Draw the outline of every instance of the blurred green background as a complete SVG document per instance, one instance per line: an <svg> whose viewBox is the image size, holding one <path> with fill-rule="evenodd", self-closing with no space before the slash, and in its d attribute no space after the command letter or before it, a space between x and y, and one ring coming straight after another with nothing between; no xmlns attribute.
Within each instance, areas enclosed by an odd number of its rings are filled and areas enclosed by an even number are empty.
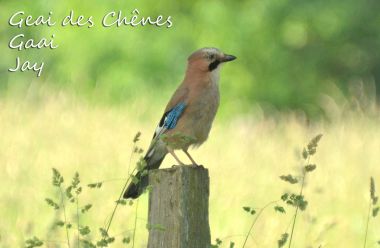
<svg viewBox="0 0 380 248"><path fill-rule="evenodd" d="M284 192L297 191L299 185L289 186L279 179L280 175L297 174L302 164L299 157L303 146L318 133L324 134L316 155L311 161L319 166L306 182L305 194L310 206L297 219L294 247L363 247L369 199L369 177L373 176L378 186L380 179L380 116L377 91L380 87L380 2L375 0L289 1L282 0L210 1L94 0L90 1L0 0L0 176L0 247L22 247L26 239L36 235L45 240L48 247L64 247L64 231L54 228L54 221L62 217L62 212L51 210L43 198L57 196L51 186L51 168L55 167L64 174L67 183L76 170L80 173L83 184L106 180L103 188L97 191L85 188L83 202L91 202L95 206L82 222L91 226L94 236L110 212L127 176L129 161L135 162L138 158L129 159L135 132L142 131L140 147L146 150L167 100L183 77L188 55L200 47L214 46L239 58L221 69L221 105L208 141L200 149L191 151L194 158L210 170L210 225L213 239L222 238L226 248L232 239L240 248L253 219L242 210L243 206L264 207L268 202L278 199ZM247 247L275 247L281 234L289 230L293 209L288 206L286 215L275 213L271 207L259 218ZM128 18L136 7L142 16L172 16L173 26L169 28L148 26L138 27L103 28L100 24L105 13L121 10ZM10 16L20 9L33 16L46 15L51 11L58 25L49 28L45 26L16 28L7 24ZM9 39L20 33L37 40L55 34L56 49L29 49L25 51L10 50L7 46ZM122 247L120 236L131 235L135 214L134 206L118 209L111 232L118 237L114 247ZM136 247L146 247L147 195L139 201ZM14 66L17 55L23 60L46 63L41 77L37 78L34 72L10 73L6 69ZM61 27L58 23L71 11L77 15L94 16L95 28ZM380 222L370 218L367 247L375 247L379 238ZM162 164L163 168L172 166L175 162L169 155ZM75 220L73 211L69 211L69 218Z"/></svg>
<svg viewBox="0 0 380 248"><path fill-rule="evenodd" d="M144 0L140 1L58 1L36 0L32 1L1 1L0 13L1 21L0 32L1 54L0 91L2 95L17 92L23 94L32 83L49 85L72 92L93 102L108 104L126 103L137 96L160 102L168 98L175 87L182 80L187 56L193 51L203 46L214 46L237 56L238 60L223 69L221 86L224 104L221 112L226 115L249 112L254 103L260 103L264 108L285 110L292 109L304 110L311 116L317 116L324 112L320 97L326 94L335 98L344 96L357 97L366 92L373 96L380 83L380 2L375 0L363 1L348 0L344 1L295 1L277 0L257 1L253 0L237 1L193 1L189 2ZM110 28L100 26L102 17L111 10L122 10L123 14L130 18L135 7L140 11L140 16L172 16L173 24L172 28L147 26ZM19 32L37 40L55 34L55 43L59 45L58 49L32 49L21 51L6 49L6 43ZM49 11L53 11L53 18L58 24L50 29L45 26L16 28L6 25L10 15L19 10L24 10L26 14L47 16ZM34 72L9 73L6 69L14 65L16 56L38 62L45 61L45 67L41 78L36 78ZM62 27L58 23L72 9L78 15L93 16L95 21L94 28Z"/></svg>

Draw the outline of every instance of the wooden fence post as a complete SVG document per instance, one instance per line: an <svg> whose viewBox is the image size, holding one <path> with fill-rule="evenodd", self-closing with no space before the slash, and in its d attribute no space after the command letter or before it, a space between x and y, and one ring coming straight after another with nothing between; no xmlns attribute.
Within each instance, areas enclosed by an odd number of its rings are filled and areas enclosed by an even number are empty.
<svg viewBox="0 0 380 248"><path fill-rule="evenodd" d="M210 248L210 234L208 210L209 194L209 179L208 170L200 166L176 166L172 168L156 170L150 172L149 177L149 183L152 187L149 196L149 202L148 225L149 231L148 248Z"/></svg>

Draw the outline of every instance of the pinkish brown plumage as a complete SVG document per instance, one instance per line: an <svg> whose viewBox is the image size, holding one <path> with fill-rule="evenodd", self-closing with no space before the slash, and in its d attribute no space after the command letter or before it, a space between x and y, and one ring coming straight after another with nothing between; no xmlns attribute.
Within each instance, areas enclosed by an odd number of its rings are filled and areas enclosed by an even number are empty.
<svg viewBox="0 0 380 248"><path fill-rule="evenodd" d="M190 55L188 59L188 64L184 80L178 87L171 98L165 109L164 114L155 132L150 146L144 159L147 164L146 168L149 170L158 168L162 162L167 153L170 153L177 161L181 165L185 164L179 160L174 151L181 150L186 154L191 161L193 165L198 165L188 152L189 146L199 146L207 140L214 119L219 105L219 80L221 64L236 59L235 56L225 54L218 49L214 48L202 48ZM140 171L136 176L139 180L138 184L131 183L123 196L126 198L137 198L142 192L147 185L147 176L142 176Z"/></svg>

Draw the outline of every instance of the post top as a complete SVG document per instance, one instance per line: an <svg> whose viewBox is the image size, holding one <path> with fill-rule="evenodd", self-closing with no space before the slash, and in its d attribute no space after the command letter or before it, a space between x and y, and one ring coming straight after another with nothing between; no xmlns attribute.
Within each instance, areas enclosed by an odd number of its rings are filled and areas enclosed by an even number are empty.
<svg viewBox="0 0 380 248"><path fill-rule="evenodd" d="M150 173L165 172L173 173L177 171L206 171L207 173L208 169L204 167L202 166L204 165L173 165L173 166L169 168L155 169L150 171Z"/></svg>

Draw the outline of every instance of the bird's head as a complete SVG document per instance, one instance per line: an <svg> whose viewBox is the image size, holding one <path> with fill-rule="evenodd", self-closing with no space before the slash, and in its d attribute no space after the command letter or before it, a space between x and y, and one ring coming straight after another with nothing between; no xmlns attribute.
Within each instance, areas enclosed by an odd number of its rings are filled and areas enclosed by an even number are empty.
<svg viewBox="0 0 380 248"><path fill-rule="evenodd" d="M205 72L210 72L214 71L220 67L223 63L235 60L236 58L235 56L226 54L216 48L203 48L196 51L189 56L188 61L188 67L193 69L198 70Z"/></svg>

